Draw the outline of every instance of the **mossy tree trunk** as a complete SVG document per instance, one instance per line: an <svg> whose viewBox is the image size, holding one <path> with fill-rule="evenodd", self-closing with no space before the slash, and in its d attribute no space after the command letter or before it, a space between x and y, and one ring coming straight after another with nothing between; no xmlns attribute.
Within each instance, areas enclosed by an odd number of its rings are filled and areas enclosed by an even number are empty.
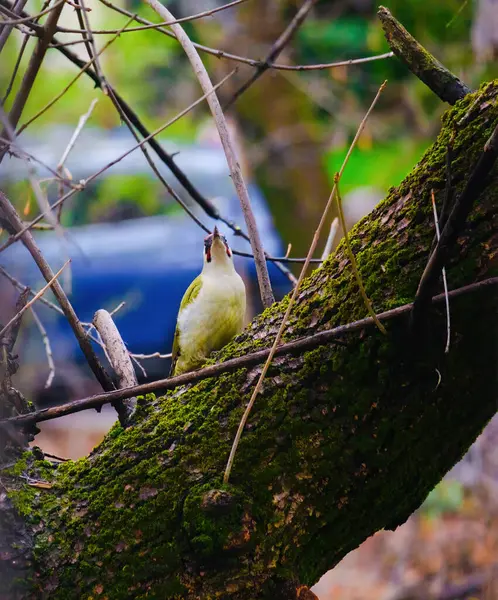
<svg viewBox="0 0 498 600"><path fill-rule="evenodd" d="M375 530L401 525L471 444L496 410L496 334L498 303L492 286L458 298L451 302L452 343L449 354L444 354L446 323L443 304L431 309L423 342L414 343L405 318L389 322L387 337L374 329L348 334L343 345L325 345L303 354L275 358L250 418L237 454L229 485L222 485L222 475L239 420L261 367L244 369L156 398L141 399L136 424L124 430L117 425L88 458L54 467L26 453L11 471L3 472L0 511L4 533L0 555L6 575L15 555L24 583L12 580L12 597L63 599L82 598L289 599L314 597L307 588ZM445 148L454 134L453 178L460 190L498 119L498 84L494 82L462 100L445 115L440 137L410 174L352 233L352 244L369 295L377 311L412 301L434 237L430 192L433 189L440 209L445 181ZM366 316L342 243L334 255L305 281L285 334L287 341ZM496 274L498 245L498 173L495 165L489 186L477 201L447 269L450 289ZM271 343L286 305L286 299L260 315L218 358L234 357ZM50 490L29 486L22 474L52 482Z"/></svg>

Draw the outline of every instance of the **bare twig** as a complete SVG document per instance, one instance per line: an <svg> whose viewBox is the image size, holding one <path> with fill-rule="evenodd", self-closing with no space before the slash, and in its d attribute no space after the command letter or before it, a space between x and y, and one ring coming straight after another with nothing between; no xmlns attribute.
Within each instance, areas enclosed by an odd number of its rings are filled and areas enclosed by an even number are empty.
<svg viewBox="0 0 498 600"><path fill-rule="evenodd" d="M141 135L148 138L148 143L154 150L162 161L171 171L176 178L197 204L212 218L221 221L237 235L250 242L249 236L234 222L220 214L216 206L195 187L182 170L178 168L172 157L168 154L154 137L150 137L150 133L140 120L136 114L115 89L108 84L123 112ZM287 258L272 257L265 253L266 259L272 262L294 285L296 281L295 276L281 263L304 263L304 258ZM81 69L86 63L70 51L64 48L59 48L62 54ZM100 82L93 69L89 68L84 71L94 82L100 88ZM253 254L234 250L235 254L253 259ZM0 0L0 4L4 3L9 5L9 0ZM320 259L313 259L312 262L320 263ZM38 26L32 24L34 30L38 31ZM73 184L73 186L82 190L81 186ZM199 226L205 227L196 221ZM0 246L0 251L5 248ZM131 17L135 16L130 13ZM11 239L8 244L12 243Z"/></svg>
<svg viewBox="0 0 498 600"><path fill-rule="evenodd" d="M137 146L142 152L153 172L168 192L190 217L197 225L207 233L210 233L209 229L200 221L195 214L166 180L158 169L145 146L145 142L150 141L146 138L141 140L133 127L133 125L126 114L123 110L112 88L109 86L107 87L108 95L116 109L121 119L125 124L137 142ZM155 132L150 136L156 135L189 111L199 102L205 99L208 95L206 94L196 102L177 115L165 125ZM235 70L221 80L213 89L215 90L220 86L230 77L234 74Z"/></svg>
<svg viewBox="0 0 498 600"><path fill-rule="evenodd" d="M87 42L86 47L90 59L94 58L94 66L96 74L100 81L100 86L103 92L107 95L107 84L101 67L99 58L90 24L89 17L83 0L75 0L77 7L77 12L80 24L85 30L83 34L83 38Z"/></svg>
<svg viewBox="0 0 498 600"><path fill-rule="evenodd" d="M62 179L65 167L64 166L66 160L85 124L90 117L97 102L97 99L93 99L87 112L80 117L76 128L69 142L62 155L56 168L59 176L61 178L59 182L59 198L63 196L64 191ZM57 213L57 220L60 224L61 219L63 204L60 204Z"/></svg>
<svg viewBox="0 0 498 600"><path fill-rule="evenodd" d="M442 100L452 105L471 91L463 82L446 68L415 39L393 16L387 8L380 6L377 13L382 25L387 42L394 53L404 64Z"/></svg>
<svg viewBox="0 0 498 600"><path fill-rule="evenodd" d="M61 169L64 165L66 161L69 154L74 146L74 145L84 126L91 115L95 106L98 101L97 99L93 99L87 112L80 117L76 128L70 140L61 157L57 166L57 171Z"/></svg>
<svg viewBox="0 0 498 600"><path fill-rule="evenodd" d="M62 176L53 169L47 164L32 154L28 153L24 148L20 148L16 143L16 147L10 147L9 150L12 154L22 159L26 159L37 163L47 170L53 175L53 179L59 180L63 184L67 187L71 187L76 188L78 184L74 184L71 180L66 177ZM3 142L8 145L12 145L12 139L5 137L6 138L0 137L0 142ZM1 110L1 102L0 104L0 112Z"/></svg>
<svg viewBox="0 0 498 600"><path fill-rule="evenodd" d="M285 71L295 71L299 72L306 71L324 70L353 65L363 64L378 60L382 60L393 57L394 53L390 51L385 53L362 58L350 59L328 63L305 65L293 65L273 63L270 68ZM201 51L221 59L221 58L249 65L256 68L264 64L262 60L257 60L232 54L219 49L212 48L198 43L193 43L194 47ZM177 38L172 32L134 14L122 8L116 6L104 0L99 0L105 5L120 13L129 17L133 17L135 21L148 25L152 29L175 39ZM29 21L25 24L39 35L41 28L34 23ZM9 0L0 0L0 7L3 5L12 8L12 2ZM57 48L61 50L66 50L59 43L55 42ZM23 15L30 16L23 11ZM74 54L71 59L74 63Z"/></svg>
<svg viewBox="0 0 498 600"><path fill-rule="evenodd" d="M134 146L106 165L85 180L82 180L63 196L61 197L50 206L52 210L58 207L77 192L81 190L108 169L122 160L132 152L146 143L149 139L143 139ZM42 219L44 215L38 215L18 232L10 237L0 248L0 252L7 248ZM171 119L164 125L149 136L156 135L170 125L175 122L207 97L212 90L207 94L205 94L180 113ZM202 228L208 231L193 214L188 208L185 208ZM178 195L170 187L172 196L176 198ZM227 75L217 86L221 85L230 75ZM109 86L109 96L114 92ZM183 203L180 198L178 202Z"/></svg>
<svg viewBox="0 0 498 600"><path fill-rule="evenodd" d="M206 97L214 119L226 157L231 176L236 190L239 197L247 228L253 253L263 306L268 307L275 301L272 291L263 248L252 209L248 192L230 135L224 115L216 93L211 93ZM209 76L194 46L180 24L174 24L172 29L190 61L204 93L206 94L214 89ZM147 4L165 20L175 18L158 0L146 0Z"/></svg>
<svg viewBox="0 0 498 600"><path fill-rule="evenodd" d="M70 81L59 94L58 94L35 114L34 116L29 119L21 126L19 128L17 132L18 135L28 127L29 125L43 114L57 102L62 97L63 97L70 88L92 64L96 63L98 57L119 37L120 33L119 31L115 36L106 42L102 48L87 62L83 66L80 70ZM131 21L131 19L123 26L123 31Z"/></svg>
<svg viewBox="0 0 498 600"><path fill-rule="evenodd" d="M203 380L243 368L248 368L261 363L268 357L271 350L267 348L262 350L206 367L197 371L190 372L174 377L138 385L131 388L117 390L92 396L84 399L74 401L55 407L42 409L31 413L0 421L0 426L4 427L9 424L21 426L53 419L70 414L93 408L100 408L105 404L131 397L155 392L159 390L164 391ZM299 354L316 347L332 343L343 344L338 338L353 333L376 327L374 321L370 316L363 319L290 342L283 344L277 348L276 355L293 354ZM498 286L498 277L494 277L450 291L449 296L451 300L492 287ZM377 314L379 321L385 322L403 318L410 314L413 305L411 303ZM432 299L433 304L439 304L445 301L445 294L440 294Z"/></svg>
<svg viewBox="0 0 498 600"><path fill-rule="evenodd" d="M393 56L393 51L381 54L363 58L351 59L329 63L306 65L292 65L273 63L270 67L271 69L293 71L306 71L323 70L364 63L389 58ZM238 62L257 68L263 65L264 61L249 58L237 55L197 43L193 43L194 47L201 51L221 59L221 58ZM160 27L141 17L135 16L135 21L150 26L155 30L172 38L176 39L175 34L167 29ZM99 0L104 4L117 12L126 16L130 16L133 14L123 8L116 6L105 0ZM2 2L8 2L8 0L2 0Z"/></svg>
<svg viewBox="0 0 498 600"><path fill-rule="evenodd" d="M133 363L135 363L142 373L143 377L146 378L147 376L147 371L137 358L130 353L129 356Z"/></svg>
<svg viewBox="0 0 498 600"><path fill-rule="evenodd" d="M0 106L0 120L3 123L5 132L9 140L9 148L17 151L26 165L27 175L41 213L55 230L62 236L63 232L58 224L56 219L50 209L50 205L46 196L42 189L38 180L34 177L33 170L25 154L19 146L16 138L16 134L7 116L4 111L2 106Z"/></svg>
<svg viewBox="0 0 498 600"><path fill-rule="evenodd" d="M0 331L0 339L4 335L7 330L20 319L26 310L28 309L52 286L58 277L67 266L71 262L68 259L55 275L49 280L47 284L28 301L8 322Z"/></svg>
<svg viewBox="0 0 498 600"><path fill-rule="evenodd" d="M109 390L113 388L112 382L99 361L92 347L85 331L66 295L62 287L56 279L53 284L53 291L78 341L80 347L89 365L97 379L101 384L104 390ZM22 235L23 242L46 280L49 281L54 277L52 270L43 256L34 239L30 232L25 230L22 222L15 209L4 194L0 191L0 212L10 225L11 232Z"/></svg>
<svg viewBox="0 0 498 600"><path fill-rule="evenodd" d="M31 32L24 30L23 31L24 35L22 44L18 54L14 68L5 93L3 98L1 104L5 106L6 100L10 94L12 88L16 78L18 70L20 66L23 55L28 43ZM12 12L13 16L17 16L22 13L22 9L13 10L16 8L14 6ZM45 0L42 7L42 11L49 6L51 0ZM35 25L41 17L39 17L34 19ZM43 33L43 28L38 35L40 37ZM17 5L19 5L19 1L23 2L25 0L18 0ZM20 28L17 25L16 28Z"/></svg>
<svg viewBox="0 0 498 600"><path fill-rule="evenodd" d="M15 19L1 21L0 25L11 26L27 23L32 19L38 19L43 16L61 7L65 2L65 0L57 0L53 5L32 16ZM56 30L54 27L53 34Z"/></svg>
<svg viewBox="0 0 498 600"><path fill-rule="evenodd" d="M24 312L24 308L28 302L28 299L30 292L29 288L21 292L16 302L15 311L15 315L3 329L0 335L0 350L5 350L8 356L12 353L15 343L16 343L21 323L21 319ZM1 359L5 362L7 357L2 355ZM3 334L8 331L7 335Z"/></svg>
<svg viewBox="0 0 498 600"><path fill-rule="evenodd" d="M442 269L442 275L445 298L446 309L447 323L447 340L445 349L445 353L449 353L451 338L451 327L450 310L448 294L448 288L446 274L446 270L444 266ZM431 199L433 211L436 233L436 238L438 242L440 239L440 232L439 223L436 204L433 190L431 190Z"/></svg>
<svg viewBox="0 0 498 600"><path fill-rule="evenodd" d="M51 386L53 379L55 375L55 366L49 337L45 328L37 313L33 307L31 307L31 312L33 319L39 330L45 349L49 371L45 385L45 390Z"/></svg>
<svg viewBox="0 0 498 600"><path fill-rule="evenodd" d="M498 155L498 123L494 129L472 171L463 190L454 205L442 230L440 238L428 261L420 280L414 302L414 307L411 317L411 327L413 331L417 331L426 308L428 307L433 290L443 266L447 263L452 249L458 237L475 202L488 185L490 181L488 175L495 163Z"/></svg>
<svg viewBox="0 0 498 600"><path fill-rule="evenodd" d="M64 5L64 0L60 0L51 7L49 16L46 23L43 28L43 34L39 39L32 55L20 87L9 113L9 121L13 129L16 128L35 80L41 66L43 59L54 34L57 23ZM0 162L1 162L7 150L6 145L0 144ZM5 128L0 135L7 138Z"/></svg>
<svg viewBox="0 0 498 600"><path fill-rule="evenodd" d="M338 184L341 176L346 166L353 149L363 129L367 119L374 107L385 85L385 81L377 93L370 107L362 121L347 153L340 170L335 179L334 185L314 234L305 262L302 268L296 285L291 296L268 356L238 427L226 466L223 478L224 484L228 483L238 445L250 413L272 360L275 354L298 294L302 282L304 278L310 262L310 260L314 253L323 227L326 221L329 210L335 197ZM381 324L374 313L373 318L376 325Z"/></svg>
<svg viewBox="0 0 498 600"><path fill-rule="evenodd" d="M0 103L1 105L5 105L6 101L9 96L15 81L26 47L29 40L29 35L26 34L23 39L16 61L15 65L8 84L4 95Z"/></svg>
<svg viewBox="0 0 498 600"><path fill-rule="evenodd" d="M93 323L100 336L105 347L112 367L117 375L119 388L127 388L137 385L137 380L131 359L119 332L113 320L111 315L108 311L101 309L96 312L94 316ZM114 402L113 405L118 414L121 425L125 428L129 423L130 418L136 406L136 398Z"/></svg>
<svg viewBox="0 0 498 600"><path fill-rule="evenodd" d="M11 275L0 265L0 274L10 281L14 287L16 287L19 291L23 292L27 289L30 295L34 295L34 293L29 287L24 285L19 281ZM46 305L53 310L57 312L61 315L65 314L64 313L61 308L49 301L42 297L41 296L40 302Z"/></svg>
<svg viewBox="0 0 498 600"><path fill-rule="evenodd" d="M248 1L246 0L235 0L231 2L193 15L173 20L162 22L156 24L152 23L151 24L127 29L126 32L142 31L151 29L155 29L159 27L169 26L174 24L188 22L206 17L233 7ZM58 26L57 31L63 33L84 33L86 29L72 29ZM116 33L116 30L112 29L105 29L103 30L92 30L93 35L110 34ZM106 1L105 5L114 10L119 8Z"/></svg>
<svg viewBox="0 0 498 600"><path fill-rule="evenodd" d="M141 359L139 360L158 358L163 359L167 359L172 357L172 353L164 354L158 353L160 352L154 352L156 353L146 354L142 354L130 353L131 358Z"/></svg>
<svg viewBox="0 0 498 600"><path fill-rule="evenodd" d="M317 0L305 0L301 7L290 23L276 41L261 66L258 66L252 76L244 83L235 92L225 105L224 108L226 110L231 107L244 92L270 68L273 62L279 55L292 38L297 30L304 21L312 8L316 4Z"/></svg>
<svg viewBox="0 0 498 600"><path fill-rule="evenodd" d="M369 298L368 297L361 277L358 270L356 261L349 239L339 188L339 179L340 175L336 173L335 180L335 193L337 201L338 211L339 216L344 235L344 239L353 272L356 280L363 300L368 313L374 319L379 330L386 335L386 331L383 325L377 319Z"/></svg>
<svg viewBox="0 0 498 600"><path fill-rule="evenodd" d="M6 25L1 21L2 28L0 34L0 53L1 53L10 34L13 28L13 25ZM20 13L26 4L27 0L17 0L13 8L13 12L16 14Z"/></svg>

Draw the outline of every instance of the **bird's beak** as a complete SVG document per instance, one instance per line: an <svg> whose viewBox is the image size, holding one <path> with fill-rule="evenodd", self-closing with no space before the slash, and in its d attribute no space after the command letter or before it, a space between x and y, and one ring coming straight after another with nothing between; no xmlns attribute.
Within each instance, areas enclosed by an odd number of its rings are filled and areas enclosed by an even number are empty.
<svg viewBox="0 0 498 600"><path fill-rule="evenodd" d="M220 237L219 232L217 228L217 226L215 226L213 232L213 238L215 239Z"/></svg>

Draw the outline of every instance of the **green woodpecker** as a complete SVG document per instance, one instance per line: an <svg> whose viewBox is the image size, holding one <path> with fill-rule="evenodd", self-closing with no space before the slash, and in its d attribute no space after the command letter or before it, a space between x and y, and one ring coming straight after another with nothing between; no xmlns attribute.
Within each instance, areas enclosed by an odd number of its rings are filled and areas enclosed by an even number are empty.
<svg viewBox="0 0 498 600"><path fill-rule="evenodd" d="M220 235L216 226L213 232L204 239L204 264L201 274L193 280L183 297L179 311L173 345L171 375L177 375L200 368L210 353L221 348L243 329L246 306L246 293L243 281L235 269L231 250L224 236Z"/></svg>

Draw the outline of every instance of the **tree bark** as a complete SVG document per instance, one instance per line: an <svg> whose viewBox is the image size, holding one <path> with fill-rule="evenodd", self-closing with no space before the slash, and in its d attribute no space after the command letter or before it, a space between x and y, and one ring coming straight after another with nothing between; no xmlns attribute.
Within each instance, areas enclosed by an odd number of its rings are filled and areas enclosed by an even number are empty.
<svg viewBox="0 0 498 600"><path fill-rule="evenodd" d="M10 575L10 598L65 599L96 598L225 599L240 600L313 598L308 586L376 530L400 526L423 501L427 494L462 456L496 410L496 331L498 307L495 287L488 286L473 294L460 296L451 303L451 350L445 355L446 319L443 304L429 310L423 332L410 333L407 317L389 322L386 337L373 328L344 337L345 346L325 345L297 356L280 356L274 360L241 441L229 484L222 486L223 472L237 426L261 366L241 370L168 393L164 398L138 398L136 423L124 430L117 424L89 457L55 467L27 452L12 469L0 473L1 562L3 579ZM440 136L405 181L352 230L351 241L367 291L377 312L412 301L433 240L432 189L440 211L446 178L446 148L453 136L452 180L460 191L498 120L498 80L465 97L444 115ZM334 255L305 281L284 337L287 341L363 317L366 313L342 242ZM476 202L446 270L451 290L496 274L498 250L498 171L495 164L488 186ZM286 298L256 318L240 336L217 356L218 361L270 345L286 306ZM35 487L39 481L50 483L52 487Z"/></svg>

